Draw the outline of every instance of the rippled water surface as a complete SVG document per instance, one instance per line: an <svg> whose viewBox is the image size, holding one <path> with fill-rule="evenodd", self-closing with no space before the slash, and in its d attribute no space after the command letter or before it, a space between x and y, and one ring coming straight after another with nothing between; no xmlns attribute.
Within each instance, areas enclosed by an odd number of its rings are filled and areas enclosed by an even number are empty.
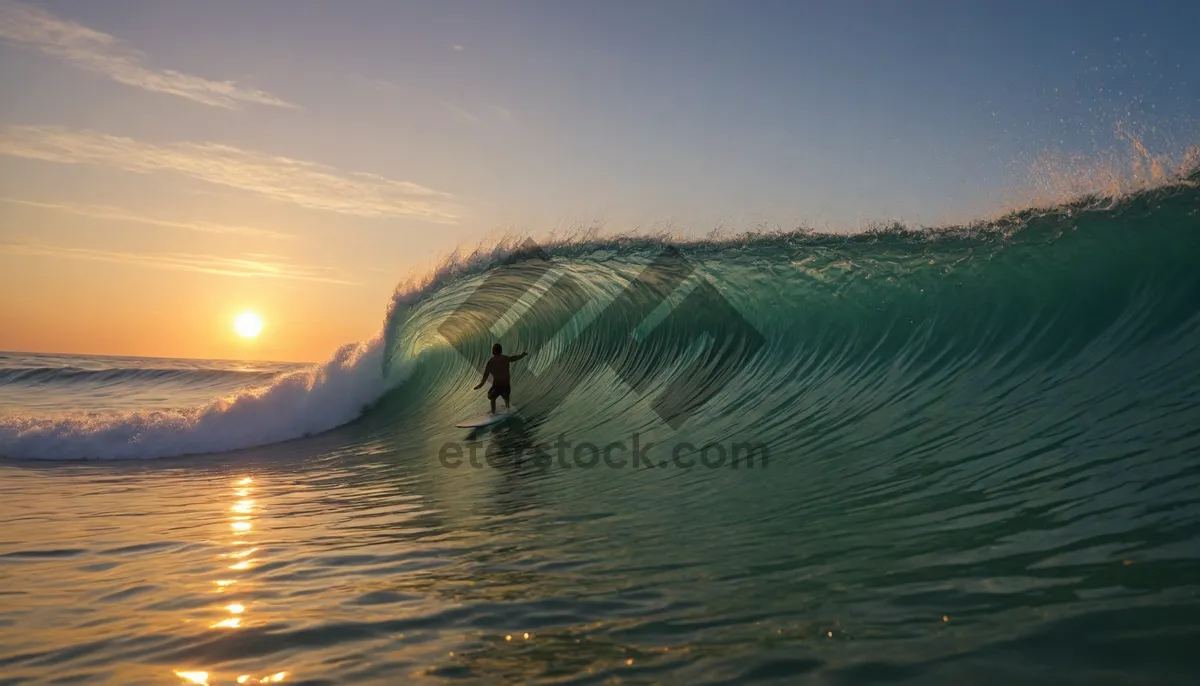
<svg viewBox="0 0 1200 686"><path fill-rule="evenodd" d="M759 470L546 470L493 460L497 467L444 469L428 446L396 446L394 437L342 431L318 439L223 456L140 464L0 466L2 674L14 683L238 683L241 677L303 683L605 681L696 683L811 680L815 683L1190 683L1197 670L1197 469L1096 469L1037 487L1038 473L1071 468L1054 462L970 482L946 468L939 474L906 473L877 464L870 479L851 466L826 465L834 479L822 485L784 479L786 456ZM836 484L858 478L856 493Z"/></svg>

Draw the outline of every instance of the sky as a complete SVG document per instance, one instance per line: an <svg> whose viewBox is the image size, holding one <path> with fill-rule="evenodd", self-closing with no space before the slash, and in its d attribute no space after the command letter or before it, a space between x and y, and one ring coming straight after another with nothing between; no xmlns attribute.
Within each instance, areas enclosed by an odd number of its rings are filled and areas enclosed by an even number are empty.
<svg viewBox="0 0 1200 686"><path fill-rule="evenodd" d="M883 220L930 225L985 216L1045 186L1047 161L1072 168L1129 154L1131 138L1156 155L1176 155L1200 140L1200 4L1175 2L771 1L560 1L236 0L0 1L0 350L147 356L316 361L379 330L395 285L430 269L447 255L516 232L537 236L597 225L612 232L670 228L686 235L764 227L853 231ZM253 340L237 336L231 322L244 310L260 314L265 328Z"/></svg>

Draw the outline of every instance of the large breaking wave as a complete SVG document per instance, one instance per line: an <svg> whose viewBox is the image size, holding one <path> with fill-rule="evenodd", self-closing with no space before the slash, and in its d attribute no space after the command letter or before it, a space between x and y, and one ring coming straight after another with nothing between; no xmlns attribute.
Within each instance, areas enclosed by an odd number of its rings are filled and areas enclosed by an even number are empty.
<svg viewBox="0 0 1200 686"><path fill-rule="evenodd" d="M586 324L576 314L615 298L667 244L677 245L690 264L765 338L763 349L738 362L684 428L708 432L751 418L766 438L811 450L836 443L852 445L906 437L904 450L920 454L949 440L997 443L997 430L1004 429L1002 444L1081 438L1100 446L1103 435L1143 436L1147 450L1195 444L1200 416L1200 193L1195 175L1111 199L1094 197L968 226L915 230L899 226L850 235L788 232L680 242L658 237L586 238L543 245L553 270L573 274L588 302L555 302L553 292L510 330L465 332L472 346L484 346L497 336L510 347L533 349L532 370L549 364L590 371L597 356L649 375L636 392L650 398L660 393L696 342L684 321L667 318L650 345L632 345L629 331L597 332L580 346L571 339ZM462 398L478 374L447 341L439 327L485 277L498 269L522 270L539 258L515 241L452 260L420 282L399 287L381 332L370 341L347 346L323 365L274 378L202 407L170 411L57 417L13 416L0 419L0 455L15 459L148 458L227 451L320 433L353 421L386 397L390 404L412 402L450 416L467 408ZM602 425L624 388L589 387L587 423ZM37 376L69 384L75 371L0 370L0 383L30 383ZM502 310L527 295L514 292L495 303ZM555 393L552 379L538 382L537 393ZM1104 427L1083 432L1080 421Z"/></svg>

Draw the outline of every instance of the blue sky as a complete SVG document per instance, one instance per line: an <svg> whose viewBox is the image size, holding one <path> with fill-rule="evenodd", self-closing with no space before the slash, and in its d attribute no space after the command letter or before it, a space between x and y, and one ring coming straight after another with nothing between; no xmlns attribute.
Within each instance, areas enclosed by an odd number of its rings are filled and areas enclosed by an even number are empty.
<svg viewBox="0 0 1200 686"><path fill-rule="evenodd" d="M0 260L21 260L21 279L46 284L61 277L63 265L145 272L146 280L196 278L231 281L244 291L323 289L311 302L347 314L331 329L340 335L373 324L397 278L499 230L545 231L603 220L613 230L671 222L682 231L703 234L718 225L797 224L852 230L876 219L934 223L1000 210L1005 198L1031 184L1030 165L1042 155L1099 159L1130 148L1116 136L1118 123L1158 155L1178 155L1200 132L1199 5L1184 3L1072 2L394 2L111 0L105 2L0 0L0 246ZM112 299L133 297L113 286Z"/></svg>

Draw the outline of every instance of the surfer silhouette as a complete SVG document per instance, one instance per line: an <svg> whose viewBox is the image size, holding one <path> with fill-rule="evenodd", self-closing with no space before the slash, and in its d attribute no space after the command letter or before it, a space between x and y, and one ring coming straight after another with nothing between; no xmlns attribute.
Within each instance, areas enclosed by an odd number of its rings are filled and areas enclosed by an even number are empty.
<svg viewBox="0 0 1200 686"><path fill-rule="evenodd" d="M523 353L511 356L502 354L502 345L497 343L492 346L493 356L489 359L484 368L482 381L473 389L477 390L482 387L490 375L493 381L487 395L491 405L491 414L496 414L496 399L501 396L504 400L505 408L509 409L511 392L510 383L510 363L526 357L529 353Z"/></svg>

